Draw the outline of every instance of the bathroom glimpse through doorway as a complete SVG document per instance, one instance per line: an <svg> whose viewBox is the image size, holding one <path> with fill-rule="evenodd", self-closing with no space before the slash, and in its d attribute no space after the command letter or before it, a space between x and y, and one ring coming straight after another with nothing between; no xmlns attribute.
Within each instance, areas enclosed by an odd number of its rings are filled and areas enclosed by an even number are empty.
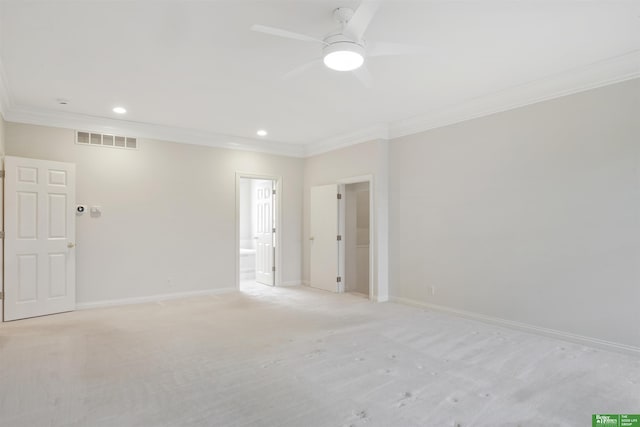
<svg viewBox="0 0 640 427"><path fill-rule="evenodd" d="M240 289L253 287L260 285L275 286L277 282L276 278L277 244L277 216L278 212L276 200L278 179L240 175L237 180L237 230L238 265L237 276Z"/></svg>

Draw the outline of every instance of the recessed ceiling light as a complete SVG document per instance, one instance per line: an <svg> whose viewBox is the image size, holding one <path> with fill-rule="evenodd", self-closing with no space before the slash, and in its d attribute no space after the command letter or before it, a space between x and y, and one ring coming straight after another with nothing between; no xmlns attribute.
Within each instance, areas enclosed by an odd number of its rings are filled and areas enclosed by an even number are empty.
<svg viewBox="0 0 640 427"><path fill-rule="evenodd" d="M268 134L266 130L262 129L261 129L256 132L256 133L258 136L263 137L267 135Z"/></svg>
<svg viewBox="0 0 640 427"><path fill-rule="evenodd" d="M124 114L128 111L125 108L121 107L114 107L112 111L118 114Z"/></svg>

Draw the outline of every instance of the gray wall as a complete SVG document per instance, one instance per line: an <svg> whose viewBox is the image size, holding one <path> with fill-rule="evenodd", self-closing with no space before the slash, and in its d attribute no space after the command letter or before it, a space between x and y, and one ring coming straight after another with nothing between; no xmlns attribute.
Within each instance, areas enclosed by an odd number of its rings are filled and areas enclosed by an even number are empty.
<svg viewBox="0 0 640 427"><path fill-rule="evenodd" d="M390 259L392 297L428 303L614 342L640 347L639 305L640 299L640 80L633 80L394 140L390 145Z"/></svg>
<svg viewBox="0 0 640 427"><path fill-rule="evenodd" d="M78 202L103 205L104 215L99 220L85 216L78 220L78 301L86 302L235 286L234 171L283 176L283 281L291 283L308 278L309 187L369 173L374 177L375 262L374 282L386 285L387 252L391 247L391 294L396 300L428 304L632 346L640 347L640 329L637 325L637 306L640 294L640 80L633 80L385 142L374 141L303 159L143 140L139 151L126 151L74 145L72 130L0 122L6 129L6 154L74 162L78 168ZM389 208L390 246L386 244Z"/></svg>
<svg viewBox="0 0 640 427"><path fill-rule="evenodd" d="M103 216L95 219L87 215L77 218L77 297L79 304L109 300L231 288L235 287L236 268L235 187L236 171L259 174L281 176L283 193L282 231L283 281L287 284L299 283L301 279L302 183L303 159L151 140L141 140L139 150L125 150L74 144L73 130L11 123L6 123L6 147L8 155L73 162L77 167L77 203L102 205Z"/></svg>

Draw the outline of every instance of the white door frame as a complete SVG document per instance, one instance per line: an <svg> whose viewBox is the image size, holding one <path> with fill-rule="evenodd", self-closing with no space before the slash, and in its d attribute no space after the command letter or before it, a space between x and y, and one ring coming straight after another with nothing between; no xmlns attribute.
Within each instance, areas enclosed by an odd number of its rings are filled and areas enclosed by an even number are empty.
<svg viewBox="0 0 640 427"><path fill-rule="evenodd" d="M274 220L276 229L275 236L275 257L274 264L276 269L274 280L274 286L281 286L282 280L281 243L282 221L282 176L267 175L236 171L235 190L235 198L236 202L235 215L235 266L236 288L240 289L240 193L240 180L244 178L249 179L257 179L270 180L274 181L276 190L275 199L275 216Z"/></svg>
<svg viewBox="0 0 640 427"><path fill-rule="evenodd" d="M377 294L373 294L375 290L374 281L377 277L376 271L377 265L375 254L377 253L377 244L376 237L377 224L375 220L374 199L374 179L373 175L362 175L341 179L336 181L343 186L348 184L365 183L369 183L369 292L368 299L374 301L378 301ZM346 221L346 211L343 207L340 211L340 232L344 235L344 228ZM344 272L346 263L345 250L340 251L340 259L339 263L341 272ZM344 285L340 288L344 291ZM344 190L343 195L347 192Z"/></svg>

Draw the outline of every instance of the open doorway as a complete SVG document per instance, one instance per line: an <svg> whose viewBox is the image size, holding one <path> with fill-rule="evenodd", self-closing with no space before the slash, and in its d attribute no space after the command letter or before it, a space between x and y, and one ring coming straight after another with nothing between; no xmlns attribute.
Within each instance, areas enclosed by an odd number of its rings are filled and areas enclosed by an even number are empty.
<svg viewBox="0 0 640 427"><path fill-rule="evenodd" d="M309 242L310 255L309 274L309 285L315 288L338 293L347 292L357 294L375 300L374 274L375 262L373 255L375 223L372 196L372 178L367 176L344 179L336 184L313 186L310 190L310 213Z"/></svg>
<svg viewBox="0 0 640 427"><path fill-rule="evenodd" d="M259 177L243 176L238 176L237 191L238 257L238 285L241 290L249 290L257 287L276 286L276 250L277 212L276 195L277 180Z"/></svg>
<svg viewBox="0 0 640 427"><path fill-rule="evenodd" d="M365 296L370 297L370 213L370 187L369 182L358 182L344 185L345 198L344 217L344 231L345 237L344 252L345 291Z"/></svg>

